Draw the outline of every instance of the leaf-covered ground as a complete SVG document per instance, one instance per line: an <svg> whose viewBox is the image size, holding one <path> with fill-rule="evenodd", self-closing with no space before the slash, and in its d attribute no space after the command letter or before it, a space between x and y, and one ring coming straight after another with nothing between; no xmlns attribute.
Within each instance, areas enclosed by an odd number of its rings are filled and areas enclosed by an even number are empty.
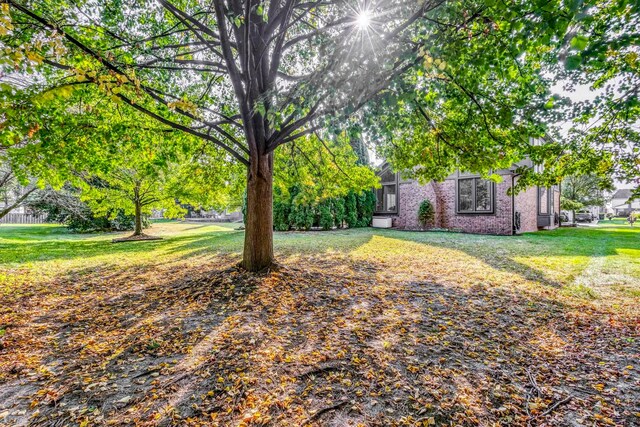
<svg viewBox="0 0 640 427"><path fill-rule="evenodd" d="M166 237L163 241L109 244L114 235L74 235L52 226L0 226L0 425L118 425L323 426L536 425L543 426L640 425L640 229L616 224L586 229L567 229L515 237L504 237L362 229L344 231L276 234L276 246L281 269L258 277L236 269L243 236L230 225L159 223L150 232Z"/></svg>

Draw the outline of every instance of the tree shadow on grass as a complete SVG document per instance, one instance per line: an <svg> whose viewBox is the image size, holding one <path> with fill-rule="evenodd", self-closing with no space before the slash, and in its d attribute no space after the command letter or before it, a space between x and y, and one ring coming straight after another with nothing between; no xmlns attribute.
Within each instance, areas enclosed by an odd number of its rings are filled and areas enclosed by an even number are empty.
<svg viewBox="0 0 640 427"><path fill-rule="evenodd" d="M555 270L565 271L564 263L577 259L586 264L590 258L615 255L621 250L637 249L638 233L608 229L570 230L565 229L519 236L493 236L440 232L411 232L365 228L312 233L296 232L275 233L274 244L278 257L285 258L306 255L324 258L337 254L348 254L362 258L372 256L384 261L404 258L404 270L409 273L427 272L434 269L435 264L450 261L449 268L457 261L469 262L458 266L460 276L479 277L487 271L496 271L511 274L555 288L565 285L550 274L543 265L536 267L535 259L543 257L552 263ZM212 250L217 251L222 248L208 236L201 236L188 241L178 242L169 250L173 253L182 253L182 259L198 256L207 256ZM224 242L223 252L241 251L241 235L235 235ZM423 258L418 257L417 253L425 254Z"/></svg>
<svg viewBox="0 0 640 427"><path fill-rule="evenodd" d="M592 420L594 410L620 424L632 424L638 400L638 368L625 375L623 369L639 351L638 343L622 341L634 334L634 324L567 305L560 301L482 285L470 287L421 281L380 280L385 266L375 261L353 260L347 253L326 257L298 253L295 261L284 261L281 270L258 276L236 270L233 256L218 256L209 266L147 266L77 272L49 284L57 298L24 302L19 323L9 328L3 355L19 366L14 374L3 371L5 386L21 380L40 389L20 404L35 425L76 424L212 425L335 426L361 425L376 426L429 424L486 425L566 424L571 419ZM572 400L544 413L570 395ZM603 383L602 391L591 385Z"/></svg>
<svg viewBox="0 0 640 427"><path fill-rule="evenodd" d="M0 406L0 413L9 408L14 413L27 405L27 412L1 421L25 421L28 416L34 415L33 424L42 425L55 421L60 425L81 420L85 412L116 410L129 406L138 399L140 390L148 391L150 384L161 370L174 369L188 357L194 358L193 352L213 329L220 325L255 288L261 278L238 271L230 260L220 257L217 265L207 268L161 267L149 265L115 269L108 267L77 270L46 284L48 291L18 296L11 301L11 313L3 312L2 318L11 321L2 326L5 334L0 352L0 382L19 396L22 388L37 386L39 391L30 396L30 401L18 402L8 395ZM28 405L42 409L39 417ZM62 411L57 411L61 405L67 407Z"/></svg>

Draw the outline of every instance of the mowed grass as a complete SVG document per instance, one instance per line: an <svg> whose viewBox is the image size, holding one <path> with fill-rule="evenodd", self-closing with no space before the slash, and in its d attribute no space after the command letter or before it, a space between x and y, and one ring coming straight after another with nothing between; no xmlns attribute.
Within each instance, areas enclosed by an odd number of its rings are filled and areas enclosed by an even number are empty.
<svg viewBox="0 0 640 427"><path fill-rule="evenodd" d="M575 295L585 295L590 299L598 299L602 292L608 297L602 304L617 305L628 297L637 298L640 288L640 227L632 227L620 220L602 221L597 227L562 228L551 232L546 231L518 236L492 236L439 232L410 232L367 228L346 230L275 233L275 247L279 260L294 260L300 255L320 257L337 255L372 261L388 266L388 274L402 274L408 279L451 280L467 284L483 283L500 286L531 281L543 286L552 286L570 293L578 286L583 290ZM80 268L87 270L106 267L119 268L178 263L210 263L220 256L231 256L240 260L244 234L235 223L209 224L177 222L157 222L147 232L165 238L160 241L112 244L110 240L128 233L75 234L57 225L0 225L0 286L6 293L14 288L10 284L22 282L25 277L41 280L66 274Z"/></svg>
<svg viewBox="0 0 640 427"><path fill-rule="evenodd" d="M640 372L636 357L640 352L640 227L606 221L595 227L566 228L516 236L488 236L440 232L410 232L366 228L345 230L275 233L275 249L280 268L258 276L238 270L244 234L237 224L157 222L146 233L164 237L161 241L110 243L128 233L74 234L56 225L0 225L0 425L144 425L297 426L562 425L633 425L640 422Z"/></svg>

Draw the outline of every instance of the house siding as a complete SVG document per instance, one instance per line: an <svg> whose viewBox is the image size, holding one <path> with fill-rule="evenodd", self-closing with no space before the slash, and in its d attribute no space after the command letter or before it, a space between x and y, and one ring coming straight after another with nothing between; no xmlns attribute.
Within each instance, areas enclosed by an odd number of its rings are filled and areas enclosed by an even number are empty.
<svg viewBox="0 0 640 427"><path fill-rule="evenodd" d="M395 226L405 229L423 229L417 218L419 206L422 201L426 199L430 200L435 210L434 221L429 228L440 228L473 233L508 235L512 234L512 220L511 197L506 194L511 185L511 176L503 176L503 182L495 184L495 211L491 214L457 214L456 209L456 179L448 179L440 183L431 182L423 186L415 180L403 181L399 183L399 212L395 218Z"/></svg>
<svg viewBox="0 0 640 427"><path fill-rule="evenodd" d="M537 187L534 186L522 191L515 195L515 212L520 214L520 227L515 233L533 232L538 231L537 218ZM518 178L514 178L516 183Z"/></svg>
<svg viewBox="0 0 640 427"><path fill-rule="evenodd" d="M511 176L503 176L503 181L499 183L495 184L495 206L494 213L490 214L458 214L456 211L456 179L447 180L440 184L443 188L443 197L445 204L445 215L447 219L447 228L472 233L506 235L512 235L512 221L511 196L507 195L507 191L511 185Z"/></svg>
<svg viewBox="0 0 640 427"><path fill-rule="evenodd" d="M537 231L541 229L538 225L546 220L538 215L538 188L534 185L512 196L507 193L513 184L517 183L518 177L508 170L500 170L495 172L501 175L502 181L494 184L494 211L490 213L457 213L457 184L459 179L478 176L463 174L457 172L449 176L442 182L431 181L423 185L416 180L399 180L397 189L398 195L398 214L390 214L382 212L375 214L393 218L393 227L407 230L440 229L482 234L509 235ZM435 214L432 223L424 226L418 222L418 207L427 198L434 207ZM560 187L553 187L551 200L554 214L560 212ZM546 218L547 224L551 218L551 225L543 228L548 229L557 228L558 224L554 222L556 215L551 215ZM514 231L514 213L520 214L520 228Z"/></svg>
<svg viewBox="0 0 640 427"><path fill-rule="evenodd" d="M438 205L434 187L432 183L425 185L420 185L418 181L415 180L401 181L398 186L399 198L399 207L398 214L395 220L395 226L407 229L423 229L422 225L418 222L418 211L420 203L427 198L434 204L434 208L436 212L435 219L433 226L437 228L445 228L441 223L442 215L438 215L439 203Z"/></svg>

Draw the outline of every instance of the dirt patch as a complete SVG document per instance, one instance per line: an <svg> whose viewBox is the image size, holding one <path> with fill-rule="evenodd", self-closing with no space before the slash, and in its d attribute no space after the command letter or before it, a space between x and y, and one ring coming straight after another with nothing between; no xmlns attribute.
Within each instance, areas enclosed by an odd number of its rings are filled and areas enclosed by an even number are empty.
<svg viewBox="0 0 640 427"><path fill-rule="evenodd" d="M138 241L153 241L162 240L163 238L161 237L148 235L144 234L139 234L141 235L133 235L122 238L117 238L112 240L112 243L135 242Z"/></svg>

